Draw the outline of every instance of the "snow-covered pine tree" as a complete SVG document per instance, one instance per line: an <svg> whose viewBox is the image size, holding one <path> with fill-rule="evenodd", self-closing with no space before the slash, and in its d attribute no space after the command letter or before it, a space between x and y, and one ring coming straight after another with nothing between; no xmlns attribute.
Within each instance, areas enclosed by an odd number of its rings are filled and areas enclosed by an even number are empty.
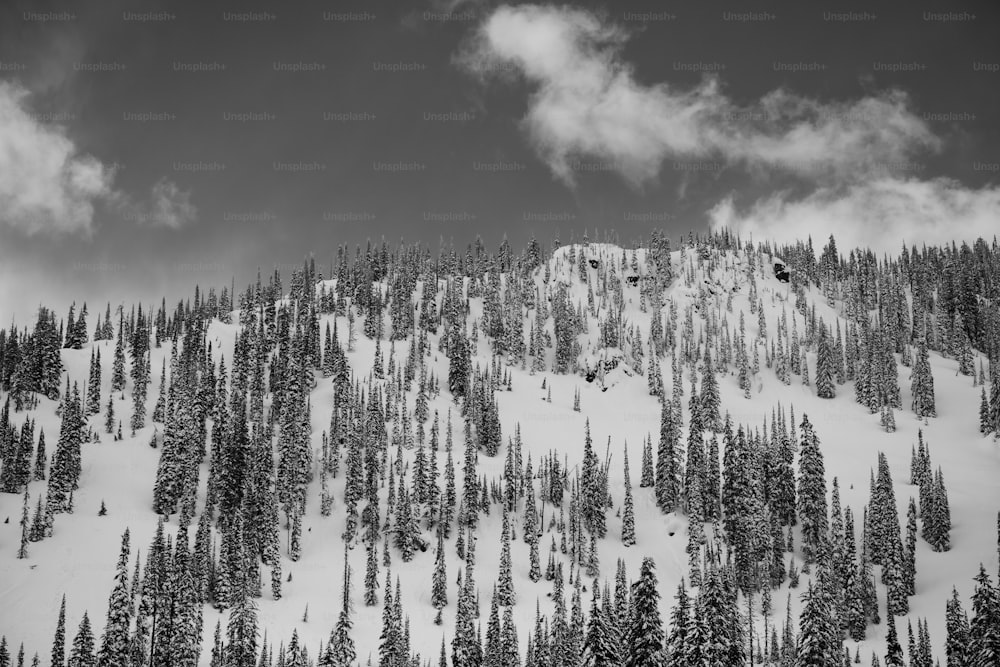
<svg viewBox="0 0 1000 667"><path fill-rule="evenodd" d="M909 499L907 514L906 541L904 547L903 576L907 593L911 596L915 594L916 560L917 522L917 510L915 501L912 496Z"/></svg>
<svg viewBox="0 0 1000 667"><path fill-rule="evenodd" d="M647 556L642 562L639 579L631 585L631 611L628 628L624 667L657 667L663 664L664 631L659 609L659 595L654 561Z"/></svg>
<svg viewBox="0 0 1000 667"><path fill-rule="evenodd" d="M628 453L627 442L624 447L624 477L625 495L623 503L622 518L622 544L627 547L633 546L636 542L634 519L634 510L629 468Z"/></svg>
<svg viewBox="0 0 1000 667"><path fill-rule="evenodd" d="M833 657L834 653L839 654L839 633L833 626L833 615L829 605L828 593L820 585L814 586L811 580L802 596L804 605L799 618L799 630L794 666L799 667L818 667L836 664Z"/></svg>
<svg viewBox="0 0 1000 667"><path fill-rule="evenodd" d="M500 606L509 607L515 603L515 595L512 571L510 536L510 527L508 514L504 511L501 532L501 548L498 577L497 602Z"/></svg>
<svg viewBox="0 0 1000 667"><path fill-rule="evenodd" d="M891 611L887 614L888 620L888 630L886 640L886 644L885 667L905 667L906 664L904 658L902 648L899 642L895 625L895 620Z"/></svg>
<svg viewBox="0 0 1000 667"><path fill-rule="evenodd" d="M802 524L802 532L803 550L807 563L812 563L827 534L827 511L823 456L819 446L819 440L805 413L801 425L802 436L799 457L799 476L797 494L797 512Z"/></svg>
<svg viewBox="0 0 1000 667"><path fill-rule="evenodd" d="M945 650L947 667L963 667L968 664L966 658L966 653L969 642L969 620L963 609L957 590L953 587L952 594L946 603L945 617L946 635Z"/></svg>
<svg viewBox="0 0 1000 667"><path fill-rule="evenodd" d="M818 326L816 377L815 383L817 396L821 398L832 398L836 395L835 384L836 365L833 351L826 326L820 318Z"/></svg>
<svg viewBox="0 0 1000 667"><path fill-rule="evenodd" d="M665 401L661 406L660 436L657 454L656 467L655 494L657 506L665 513L675 510L680 502L681 484L681 472L679 444L679 426L674 422L673 407Z"/></svg>
<svg viewBox="0 0 1000 667"><path fill-rule="evenodd" d="M919 343L911 377L912 407L918 418L936 417L936 410L934 392L934 383L926 343L921 339Z"/></svg>
<svg viewBox="0 0 1000 667"><path fill-rule="evenodd" d="M101 667L126 667L128 663L128 648L131 617L130 612L131 601L129 597L128 563L130 550L129 542L130 536L127 528L122 536L121 550L116 568L115 583L109 599L107 619L97 659Z"/></svg>
<svg viewBox="0 0 1000 667"><path fill-rule="evenodd" d="M965 653L967 664L979 667L998 664L1000 660L1000 589L994 585L982 564L975 579L976 585L972 598L972 617L969 622L968 641Z"/></svg>
<svg viewBox="0 0 1000 667"><path fill-rule="evenodd" d="M97 663L96 657L94 653L95 643L94 637L86 610L84 613L73 641L67 665L70 667L96 667Z"/></svg>
<svg viewBox="0 0 1000 667"><path fill-rule="evenodd" d="M642 467L640 484L640 488L648 488L654 486L655 481L652 449L651 438L647 435L643 442L642 459Z"/></svg>

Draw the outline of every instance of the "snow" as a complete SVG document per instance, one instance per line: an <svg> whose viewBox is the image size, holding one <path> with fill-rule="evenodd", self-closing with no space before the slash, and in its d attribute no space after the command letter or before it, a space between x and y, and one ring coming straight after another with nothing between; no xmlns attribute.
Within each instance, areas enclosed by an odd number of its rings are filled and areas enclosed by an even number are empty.
<svg viewBox="0 0 1000 667"><path fill-rule="evenodd" d="M997 573L996 513L1000 506L1000 446L978 433L979 390L968 377L957 375L957 361L931 353L938 417L923 423L907 409L896 413L897 432L885 433L867 409L854 402L851 384L838 385L836 399L821 400L796 377L785 387L763 363L749 400L744 397L732 368L719 375L723 409L737 422L759 427L777 405L794 406L797 424L806 413L820 438L829 491L833 477L839 478L842 506L853 508L860 539L862 506L868 501L869 472L883 451L890 465L900 517L905 521L907 501L918 489L908 485L910 453L921 428L935 467L942 467L952 515L951 551L935 554L922 539L918 540L916 595L910 599L910 619L927 617L936 658L944 659L944 604L955 585L966 609L980 561L990 573ZM83 445L83 470L73 515L57 515L53 537L29 545L29 558L18 561L22 496L0 493L0 539L0 634L5 634L13 652L21 641L29 658L36 650L47 663L61 595L67 596L67 647L85 610L89 612L97 636L102 632L122 531L130 528L133 559L137 548L145 555L158 520L151 509L152 486L160 450L148 447L152 424L129 438L127 427L131 406L129 386L114 411L126 426L126 438L118 443L103 433L103 413L89 418L103 442ZM497 392L505 444L519 423L525 460L530 453L536 472L540 458L552 450L567 454L571 469L582 460L584 428L587 419L599 459L609 446L614 507L608 513L608 538L598 543L602 577L613 578L615 559L624 558L630 580L637 578L643 556L655 558L664 620L668 618L676 586L687 571L687 519L657 509L652 489L639 488L642 443L647 434L658 435L660 410L656 399L648 394L646 376L632 373L620 349L609 354L619 362L600 386L579 375L533 374L512 366L513 392ZM299 562L283 561L283 598L273 601L267 586L259 604L259 627L266 630L269 645L288 640L294 628L314 659L333 628L340 605L344 472L330 482L335 499L332 517L319 515L319 474L310 486ZM434 625L430 600L433 548L404 564L395 552L391 572L401 580L404 612L410 615L412 650L436 661L443 635L450 641L455 625L456 577L463 565L455 553L454 536L446 543L449 604L441 627ZM748 341L756 334L757 316L749 314L747 263L743 257L719 256L714 273L697 269L693 287L684 287L680 253L673 253L674 269L681 275L665 296L676 300L681 323L685 305L705 297L710 308L726 316L731 329L745 310ZM522 541L522 512L512 523L519 539L512 544L519 648L523 655L538 599L543 614L552 614L551 582L528 580L528 545ZM354 637L361 663L376 657L383 608L362 604L365 551L357 547L348 554L353 568ZM476 569L484 627L500 552L500 510L496 505L480 522ZM758 291L772 335L783 306L792 317L790 286L775 280L770 260L757 267ZM623 499L622 449L628 443L635 508L637 545L621 546L619 510ZM587 289L568 260L581 246L565 246L551 257L552 281L569 284L572 304L587 304ZM332 382L321 378L311 396L314 449L318 450L330 416ZM11 416L17 424L32 417L45 432L50 456L60 427L54 403L43 398L37 410ZM583 254L600 262L600 269L587 268L590 283L613 261L619 276L633 275L626 250L626 270L620 271L621 250L613 245L590 243ZM223 353L230 365L237 326L215 321L207 333L216 355ZM62 350L63 362L71 380L85 384L92 342L79 351ZM367 376L374 355L373 342L361 335L359 319L357 348L347 356L357 377ZM651 314L640 312L638 287L625 287L625 320L638 324L645 342ZM872 650L884 655L885 620L871 627L860 649L864 662ZM152 350L148 416L155 401L166 346ZM101 341L103 408L109 390L114 341ZM201 664L207 664L215 621L226 616L206 606ZM437 336L432 336L429 369L446 385L448 360L436 351ZM499 477L503 471L505 447L495 459L479 455L480 476ZM583 343L585 365L595 368L597 328L593 319ZM785 614L786 585L773 593L774 609L768 622L781 624ZM446 389L429 404L441 417L442 446L450 395ZM808 298L829 325L839 314L812 291ZM461 485L461 423L453 409L456 444L457 482ZM910 405L909 369L899 366L902 405ZM475 360L489 366L489 347L481 332ZM31 482L29 490L31 511L46 482ZM552 536L547 533L539 544L543 568ZM660 359L666 388L670 387L670 359ZM797 611L807 574L791 597ZM346 342L347 320L337 318L342 342ZM544 506L543 528L548 530L552 507ZM581 412L573 411L574 391L580 390ZM551 390L552 403L544 402L543 379ZM880 610L884 618L885 589L879 584ZM107 517L96 516L102 499L108 507ZM733 313L725 312L727 294L733 295ZM472 300L473 315L481 313L481 299ZM445 455L441 450L437 466L443 477ZM207 460L201 471L202 507ZM685 405L691 378L684 376ZM637 261L644 268L645 252L638 250ZM405 343L397 346L397 361L405 351ZM897 627L904 631L906 619L896 618ZM758 612L757 633L764 628ZM176 531L176 516L167 527Z"/></svg>

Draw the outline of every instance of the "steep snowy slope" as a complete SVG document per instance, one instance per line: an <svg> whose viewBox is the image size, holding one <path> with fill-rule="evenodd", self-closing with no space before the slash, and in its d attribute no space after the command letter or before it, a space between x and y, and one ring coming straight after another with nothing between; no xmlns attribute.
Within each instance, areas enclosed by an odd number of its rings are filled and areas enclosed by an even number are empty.
<svg viewBox="0 0 1000 667"><path fill-rule="evenodd" d="M593 243L561 247L534 276L539 295L550 302L564 284L570 303L587 311L591 289L594 310L605 318L614 308L619 326L619 345L602 349L595 317L579 340L579 373L560 374L501 364L501 373L510 373L512 390L496 392L504 444L496 458L479 455L478 474L490 480L502 478L507 444L519 427L524 457L535 464L554 450L566 458L572 475L582 459L586 420L599 458L610 457L608 536L597 543L602 578L613 580L616 559L624 559L630 579L637 578L643 556L656 559L662 614L667 619L676 587L688 570L686 515L659 511L652 488L639 488L643 442L660 434L660 402L647 391L651 308L640 295L648 274L646 252ZM746 398L732 364L718 370L722 407L736 423L759 429L778 407L793 408L797 422L807 413L820 439L828 488L837 477L843 506L853 508L860 540L862 507L869 501L869 472L884 451L891 469L899 515L905 520L908 499L919 491L909 484L910 456L919 428L947 482L952 522L951 550L935 554L924 540L917 540L916 595L911 598L909 619L927 618L936 656L944 660L944 605L954 585L967 603L980 561L992 574L997 571L996 511L1000 508L1000 446L978 433L979 390L969 377L957 374L957 361L931 353L938 417L919 421L910 410L909 368L898 366L902 409L896 412L896 432L888 433L879 426L879 415L856 403L851 383L837 385L834 399L823 399L797 375L785 386L765 364L764 345L759 349L760 369ZM131 406L127 390L114 409L125 425L125 439L117 443L103 433L103 413L89 418L102 442L84 444L82 476L72 515L57 515L53 537L29 545L29 558L18 560L22 496L0 493L0 543L0 634L47 663L61 595L67 598L67 642L71 640L86 609L99 636L103 627L122 531L130 529L132 552L145 554L156 527L151 494L160 450L148 446L156 425L149 424L133 436L126 432ZM282 560L286 581L281 600L273 600L267 587L258 602L260 627L270 646L289 641L294 629L312 658L328 639L340 609L344 473L329 482L334 496L333 516L320 515L318 473L309 487L300 561ZM675 279L664 295L663 317L675 306L678 337L690 307L696 340L713 317L732 333L743 314L748 343L758 335L758 315L750 312L751 273L771 338L783 312L791 323L796 303L790 285L775 278L770 257L707 250L700 259L690 250L671 254ZM404 613L409 614L411 650L436 663L443 636L449 643L455 627L456 577L464 568L451 538L446 545L449 604L438 627L431 604L434 533L423 531L432 547L406 564L394 553L390 572L400 580ZM552 615L551 581L530 582L522 511L511 521L518 537L512 545L516 603L513 610L522 656L539 604L542 614ZM361 664L376 664L383 605L368 607L362 603L365 550L359 547L347 552L353 572L354 636ZM476 565L483 630L500 556L500 505L480 520ZM462 420L447 388L448 359L437 350L441 330L430 338L426 369L441 381L442 391L428 406L441 418L442 441L449 409L455 434L456 480L462 481ZM107 401L114 341L104 341L61 353L68 377L84 385L92 346L100 348L103 362L102 403ZM311 395L312 445L317 454L330 419L333 385L320 375ZM637 544L622 546L620 512L624 496L623 454L627 447L635 507ZM54 403L43 398L36 410L11 415L16 424L29 417L45 430L50 456L60 427ZM359 333L356 348L347 355L356 379L369 378L376 344ZM215 354L231 360L238 326L214 321L207 332ZM818 291L806 291L808 302L827 325L847 328L840 301L830 306ZM201 664L209 664L213 630L218 620L225 629L228 613L205 606ZM885 620L860 643L861 660L868 662L871 651L884 655ZM151 351L152 378L147 414L151 412L169 344ZM550 528L553 508L543 506L542 568L557 532ZM787 582L774 595L769 628L785 618ZM488 369L493 360L481 328L472 361ZM691 372L684 366L685 427L680 440L685 443ZM469 324L483 316L483 297L471 298ZM659 358L667 395L672 384L670 357ZM320 327L335 323L344 339L348 319L323 315ZM31 509L46 483L32 481L28 490ZM797 612L808 574L790 598ZM394 358L404 360L409 341L398 341ZM204 501L207 461L202 467L199 509ZM619 288L623 296L619 313L610 294ZM815 377L816 352L809 352L810 376ZM524 320L527 341L536 308ZM905 643L906 617L895 620ZM885 588L879 584L879 600L884 620ZM583 256L587 281L582 281L577 257ZM757 606L757 639L765 627ZM554 364L554 350L546 349L548 369ZM416 449L403 451L411 468ZM417 393L413 386L406 399L412 407ZM166 525L169 534L176 530L177 516ZM579 391L580 411L573 410L575 392ZM443 474L444 452L438 454L438 469ZM380 567L380 599L386 568ZM109 513L97 516L102 499ZM853 656L857 644L845 641ZM609 288L592 291L605 280Z"/></svg>

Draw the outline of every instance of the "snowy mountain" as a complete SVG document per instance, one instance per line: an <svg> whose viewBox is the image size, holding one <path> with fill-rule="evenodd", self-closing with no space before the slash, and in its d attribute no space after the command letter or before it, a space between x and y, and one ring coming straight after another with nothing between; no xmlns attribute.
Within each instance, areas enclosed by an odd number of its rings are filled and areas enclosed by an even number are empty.
<svg viewBox="0 0 1000 667"><path fill-rule="evenodd" d="M91 664L81 623L86 612L97 662L109 665L441 664L470 665L658 664L647 654L663 644L668 665L833 664L843 653L892 665L896 640L912 665L967 664L1000 648L998 570L1000 380L988 360L1000 353L1000 252L995 243L916 249L882 260L862 249L841 256L832 241L816 256L810 242L776 248L723 234L671 243L657 234L639 249L590 242L552 247L432 253L423 247L340 249L334 276L325 278L307 261L285 289L277 273L236 295L212 289L173 309L109 305L93 327L85 311L0 330L0 491L0 628L11 663L23 643L24 662ZM65 598L65 656L52 649ZM945 608L954 593L972 626Z"/></svg>

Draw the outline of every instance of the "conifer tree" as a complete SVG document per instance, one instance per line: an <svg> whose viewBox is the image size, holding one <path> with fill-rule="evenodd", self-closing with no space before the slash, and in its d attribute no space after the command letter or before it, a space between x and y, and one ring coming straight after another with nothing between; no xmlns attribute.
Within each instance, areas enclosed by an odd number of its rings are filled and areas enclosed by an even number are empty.
<svg viewBox="0 0 1000 667"><path fill-rule="evenodd" d="M507 667L520 667L520 661L516 628L513 618L513 614L512 607L505 607L503 614L503 623L501 631L500 644L500 650L501 664Z"/></svg>
<svg viewBox="0 0 1000 667"><path fill-rule="evenodd" d="M656 465L655 494L657 505L664 513L674 511L680 502L681 470L679 444L679 426L675 423L673 407L665 401L661 406L660 435Z"/></svg>
<svg viewBox="0 0 1000 667"><path fill-rule="evenodd" d="M657 667L664 664L663 654L664 640L663 625L659 610L659 595L654 561L647 556L642 562L639 579L631 585L631 612L628 629L627 651L624 662L624 667Z"/></svg>
<svg viewBox="0 0 1000 667"><path fill-rule="evenodd" d="M505 511L503 518L501 533L501 549L499 567L497 598L497 604L507 607L514 604L515 598L511 559L510 542L510 530L508 516Z"/></svg>
<svg viewBox="0 0 1000 667"><path fill-rule="evenodd" d="M975 578L976 584L972 599L972 609L973 615L969 623L968 641L965 656L968 665L972 667L986 667L1000 663L1000 590L993 584L981 563L979 572Z"/></svg>
<svg viewBox="0 0 1000 667"><path fill-rule="evenodd" d="M101 363L100 360L100 350L98 349L95 354L92 350L90 369L86 394L86 414L89 415L97 414L100 410Z"/></svg>
<svg viewBox="0 0 1000 667"><path fill-rule="evenodd" d="M918 418L931 417L936 417L936 413L934 393L934 384L926 343L922 339L918 346L917 354L914 364L911 379L911 391L913 396L912 407Z"/></svg>
<svg viewBox="0 0 1000 667"><path fill-rule="evenodd" d="M802 523L803 549L807 563L812 562L822 542L826 539L827 527L827 512L823 457L819 445L819 441L807 416L803 414L801 446L799 454L799 476L797 494L797 511Z"/></svg>
<svg viewBox="0 0 1000 667"><path fill-rule="evenodd" d="M96 667L97 662L94 652L94 638L87 612L85 611L80 623L77 634L74 638L68 662L68 667Z"/></svg>
<svg viewBox="0 0 1000 667"><path fill-rule="evenodd" d="M50 663L51 667L64 667L65 663L65 634L66 612L66 600L65 593L62 597L55 633L52 646Z"/></svg>
<svg viewBox="0 0 1000 667"><path fill-rule="evenodd" d="M703 368L701 391L699 399L700 422L705 429L711 431L719 431L722 426L720 411L721 402L718 383L713 366L710 350L706 347Z"/></svg>
<svg viewBox="0 0 1000 667"><path fill-rule="evenodd" d="M887 607L889 615L903 615L909 612L908 591L904 547L900 541L898 531L892 540L890 550L884 563L882 577L887 589Z"/></svg>
<svg viewBox="0 0 1000 667"><path fill-rule="evenodd" d="M905 663L902 648L899 642L896 630L894 617L891 611L887 614L888 620L888 629L886 641L885 667L905 667Z"/></svg>
<svg viewBox="0 0 1000 667"><path fill-rule="evenodd" d="M606 616L598 606L599 598L599 590L598 583L594 579L592 589L592 598L580 663L581 667L600 667L620 664L618 655L615 651L612 642Z"/></svg>
<svg viewBox="0 0 1000 667"><path fill-rule="evenodd" d="M111 392L121 392L124 388L126 380L125 365L124 342L124 321L122 312L120 319L113 362Z"/></svg>
<svg viewBox="0 0 1000 667"><path fill-rule="evenodd" d="M908 595L915 595L915 586L916 564L915 558L917 534L917 511L914 499L910 496L908 507L907 518L906 541L904 547L904 554L903 575L906 591Z"/></svg>
<svg viewBox="0 0 1000 667"><path fill-rule="evenodd" d="M622 514L622 544L627 547L633 546L636 542L634 520L634 512L632 492L629 469L627 442L624 448L624 477L625 495Z"/></svg>
<svg viewBox="0 0 1000 667"><path fill-rule="evenodd" d="M840 652L839 643L839 631L834 626L827 593L820 584L814 587L811 580L803 596L804 607L799 619L800 627L795 663L795 667L820 667L837 664L835 661Z"/></svg>
<svg viewBox="0 0 1000 667"><path fill-rule="evenodd" d="M969 641L969 624L967 616L964 611L957 590L953 587L952 594L946 604L946 640L945 647L947 667L963 667L967 664L966 657L966 652Z"/></svg>
<svg viewBox="0 0 1000 667"><path fill-rule="evenodd" d="M34 481L45 481L46 477L46 464L47 458L45 436L44 429L40 429L38 443L36 447L34 464L32 477Z"/></svg>
<svg viewBox="0 0 1000 667"><path fill-rule="evenodd" d="M448 603L446 571L446 561L444 547L443 532L439 526L437 533L437 544L435 556L435 564L432 576L432 585L431 597L432 606L439 611L435 617L435 623L439 626L442 622L442 618L441 611Z"/></svg>
<svg viewBox="0 0 1000 667"><path fill-rule="evenodd" d="M325 650L321 651L318 664L322 667L350 667L355 664L356 652L354 641L351 635L353 625L350 617L351 613L350 591L351 569L347 557L347 549L345 544L345 555L343 579L342 604L337 621L331 633Z"/></svg>
<svg viewBox="0 0 1000 667"><path fill-rule="evenodd" d="M228 641L226 646L225 667L255 667L258 635L256 604L249 590L249 582L244 568L240 568L235 574L232 586L231 607L227 630ZM243 551L243 543L241 538L233 555L235 562L245 562ZM234 532L243 533L238 517L233 528Z"/></svg>
<svg viewBox="0 0 1000 667"><path fill-rule="evenodd" d="M366 606L374 606L378 600L376 592L378 585L378 569L377 550L375 545L372 544L367 547L367 552L365 582L365 593L364 600Z"/></svg>
<svg viewBox="0 0 1000 667"><path fill-rule="evenodd" d="M654 486L654 473L652 449L651 441L648 437L643 441L642 462L642 467L640 484L640 488L648 488Z"/></svg>
<svg viewBox="0 0 1000 667"><path fill-rule="evenodd" d="M131 617L130 610L131 603L128 586L128 563L130 550L129 543L129 532L127 528L122 537L121 550L116 568L115 581L109 600L106 624L97 661L103 667L126 667L128 663L128 648Z"/></svg>
<svg viewBox="0 0 1000 667"><path fill-rule="evenodd" d="M584 457L580 482L581 486L582 500L581 514L588 531L599 538L603 538L606 533L605 501L607 494L602 488L602 481L597 456L593 449L588 418L585 423Z"/></svg>
<svg viewBox="0 0 1000 667"><path fill-rule="evenodd" d="M834 398L835 391L834 375L836 371L833 351L825 324L820 320L818 325L819 329L817 348L816 381L815 379L817 397L822 398Z"/></svg>

